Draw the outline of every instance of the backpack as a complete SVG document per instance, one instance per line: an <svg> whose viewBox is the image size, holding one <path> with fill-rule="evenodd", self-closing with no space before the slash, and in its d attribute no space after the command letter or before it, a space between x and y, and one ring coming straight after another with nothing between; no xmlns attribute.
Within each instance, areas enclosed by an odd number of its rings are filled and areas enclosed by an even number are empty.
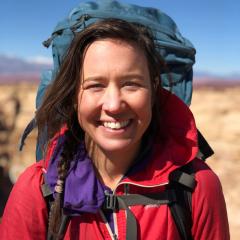
<svg viewBox="0 0 240 240"><path fill-rule="evenodd" d="M53 65L53 69L43 72L41 76L41 80L38 88L36 100L36 108L38 109L41 104L46 88L55 78L58 72L67 50L76 32L79 32L92 23L99 19L110 18L118 18L132 22L136 22L146 26L150 27L153 32L157 42L161 46L159 49L161 55L165 61L169 71L161 73L162 84L164 88L169 89L188 105L191 103L193 70L192 67L195 62L195 55L196 51L191 42L182 36L173 20L167 15L158 9L146 7L142 7L131 4L124 4L114 0L105 0L97 1L82 2L71 11L68 17L58 23L53 32L50 38L43 42L45 47L52 45ZM191 165L179 170L178 174L173 174L171 188L176 189L183 189L179 191L175 191L175 198L181 200L173 201L169 205L175 222L183 239L189 239L191 220L191 193L194 188L194 176ZM198 130L199 153L199 157L205 159L213 154L213 151L199 131ZM24 131L20 143L19 149L22 150L25 140L28 135L36 126L36 121L34 117ZM38 142L36 148L36 157L37 161L43 158L43 147L46 141L42 132L41 134L42 138ZM125 202L129 200L113 197L106 197L107 202L118 202L118 207L123 205L131 219L132 219L128 206ZM136 197L137 201L142 203L144 196ZM46 194L43 192L44 196L48 197L50 193ZM171 78L171 85L169 82L169 75ZM151 196L148 200L152 198L151 202L155 197Z"/></svg>
<svg viewBox="0 0 240 240"><path fill-rule="evenodd" d="M120 18L132 22L136 22L142 24L151 28L156 38L157 43L161 46L159 49L160 53L167 65L168 71L161 74L162 85L165 89L169 89L181 99L189 106L191 102L192 92L192 87L193 71L192 67L195 62L195 55L196 51L192 43L181 35L175 22L167 15L158 9L138 6L131 4L123 4L115 0L96 0L94 1L81 3L69 13L68 17L58 23L53 32L50 38L43 42L43 45L48 48L52 44L53 69L43 71L41 75L41 80L38 89L36 99L36 110L40 106L47 87L55 78L67 50L74 36L75 32L79 32L92 23L100 19L107 18ZM200 156L204 159L213 154L212 150L199 131L199 133ZM26 127L22 135L19 146L20 152L23 148L25 140L29 134L37 125L34 117ZM37 143L36 150L36 160L38 161L43 158L43 146L45 142L44 137ZM169 81L169 75L171 79L171 84Z"/></svg>

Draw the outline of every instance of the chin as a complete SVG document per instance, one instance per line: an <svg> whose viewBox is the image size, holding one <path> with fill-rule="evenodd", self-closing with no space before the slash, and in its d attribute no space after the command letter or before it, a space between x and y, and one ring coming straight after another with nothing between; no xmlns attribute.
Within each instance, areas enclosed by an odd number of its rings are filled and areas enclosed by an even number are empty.
<svg viewBox="0 0 240 240"><path fill-rule="evenodd" d="M125 155L126 154L130 152L132 152L137 151L135 150L139 148L138 147L139 144L140 143L129 140L120 140L122 141L116 140L110 140L106 141L106 144L98 144L99 147L103 152L108 153L117 153Z"/></svg>

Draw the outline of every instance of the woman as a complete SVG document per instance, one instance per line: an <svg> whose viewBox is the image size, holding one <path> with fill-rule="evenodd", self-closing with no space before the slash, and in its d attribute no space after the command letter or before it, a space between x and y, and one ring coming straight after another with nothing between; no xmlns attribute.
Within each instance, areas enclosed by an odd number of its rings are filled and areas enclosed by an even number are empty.
<svg viewBox="0 0 240 240"><path fill-rule="evenodd" d="M184 103L172 94L161 88L160 73L165 67L149 30L142 26L115 19L109 19L94 23L76 35L55 80L46 95L42 105L37 114L38 127L42 133L47 125L48 139L47 153L45 159L27 169L18 180L12 192L5 210L1 226L1 239L45 239L48 231L54 239L129 239L133 236L139 239L181 239L168 205L149 205L139 204L129 207L125 207L124 197L133 194L152 194L165 192L169 185L169 175L175 170L191 162L197 183L192 196L192 223L191 234L193 239L229 239L229 232L225 204L219 180L209 167L196 157L198 151L197 142L197 132L192 114ZM43 183L47 184L54 193L54 201L48 218L47 202L40 189ZM105 199L114 201L113 195L121 196L118 200L119 208L111 208L114 204L110 201L107 208ZM133 229L127 226L130 221L135 222Z"/></svg>

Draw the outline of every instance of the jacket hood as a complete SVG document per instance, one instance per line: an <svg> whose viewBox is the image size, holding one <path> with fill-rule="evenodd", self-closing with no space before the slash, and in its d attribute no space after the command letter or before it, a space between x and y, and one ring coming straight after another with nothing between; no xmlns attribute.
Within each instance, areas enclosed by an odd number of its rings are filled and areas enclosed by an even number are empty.
<svg viewBox="0 0 240 240"><path fill-rule="evenodd" d="M136 186L151 187L163 185L168 183L168 177L169 173L191 161L195 158L198 150L197 143L197 132L193 116L188 107L178 97L163 89L160 95L164 101L161 105L161 123L160 130L154 139L152 135L149 135L150 150L146 151L145 144L142 144L144 148L141 152L143 156L139 156L138 161L128 173L117 186L115 190L122 191L118 186L128 183ZM73 160L70 164L70 168L65 181L64 202L64 209L67 214L74 215L84 212L96 212L103 203L105 196L104 192L108 188L102 184L96 176L92 162L87 153L84 144L80 144ZM65 139L64 131L67 129L63 128L60 133L53 141L46 158L48 166L46 176L46 180L53 193L54 191L58 177L57 168ZM78 190L80 185L81 191Z"/></svg>
<svg viewBox="0 0 240 240"><path fill-rule="evenodd" d="M173 94L166 90L162 89L160 93L160 111L161 113L160 120L161 118L160 129L154 141L151 157L145 160L147 162L145 166L142 170L130 175L122 181L122 183L127 182L139 185L157 185L167 183L169 173L193 160L196 156L198 151L197 135L197 131L193 115L189 108L183 101Z"/></svg>

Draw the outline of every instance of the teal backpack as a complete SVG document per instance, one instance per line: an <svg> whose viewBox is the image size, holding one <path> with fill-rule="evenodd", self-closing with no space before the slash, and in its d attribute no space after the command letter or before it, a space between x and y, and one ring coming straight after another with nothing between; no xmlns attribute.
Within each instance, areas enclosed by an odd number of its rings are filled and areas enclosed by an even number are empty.
<svg viewBox="0 0 240 240"><path fill-rule="evenodd" d="M52 46L53 66L51 70L42 72L41 81L39 85L36 100L36 108L38 109L41 104L46 88L55 78L58 72L67 50L76 32L80 32L90 24L100 19L109 18L118 18L132 22L136 22L146 26L150 27L153 32L159 47L160 55L164 58L169 72L162 73L161 77L163 87L170 90L180 98L188 105L190 106L192 94L193 65L195 62L195 55L196 51L192 43L181 35L175 22L167 15L158 9L146 7L142 7L130 4L124 4L119 1L113 0L98 0L81 3L69 13L68 17L58 23L53 32L50 38L43 42L44 47ZM191 167L187 166L177 178L173 180L174 184L180 180L183 181L179 184L184 188L182 196L180 203L172 205L171 210L182 239L191 239L191 233L190 229L191 223L191 209L187 206L191 206L191 192L194 187L194 179L192 175ZM199 147L199 157L205 159L214 153L199 131L198 133ZM20 150L22 150L25 140L28 135L36 126L35 117L27 126L22 136L20 144ZM36 157L37 161L43 158L42 146L45 144L44 134L41 133L42 138L38 141L36 149ZM171 83L169 83L169 75L171 78ZM183 178L178 177L183 175ZM190 178L190 184L188 181Z"/></svg>
<svg viewBox="0 0 240 240"><path fill-rule="evenodd" d="M79 32L92 23L100 19L107 18L118 18L133 22L140 23L151 28L154 33L156 40L160 47L159 50L166 63L167 67L169 71L161 74L161 76L163 87L170 90L180 98L188 105L190 106L192 94L193 65L195 62L195 56L196 50L189 40L188 40L181 35L175 22L167 15L158 9L146 7L142 7L130 4L123 4L115 0L98 0L81 3L69 13L68 17L58 23L53 32L50 38L43 42L44 47L52 46L53 65L53 69L42 72L41 79L38 90L36 100L36 108L38 109L42 101L46 88L55 78L67 50L76 32ZM22 150L26 137L36 125L35 119L33 119L26 128L23 134L20 144L20 150ZM36 159L41 160L43 155L41 146L45 143L44 139L37 144ZM171 83L169 83L169 75L171 78Z"/></svg>

